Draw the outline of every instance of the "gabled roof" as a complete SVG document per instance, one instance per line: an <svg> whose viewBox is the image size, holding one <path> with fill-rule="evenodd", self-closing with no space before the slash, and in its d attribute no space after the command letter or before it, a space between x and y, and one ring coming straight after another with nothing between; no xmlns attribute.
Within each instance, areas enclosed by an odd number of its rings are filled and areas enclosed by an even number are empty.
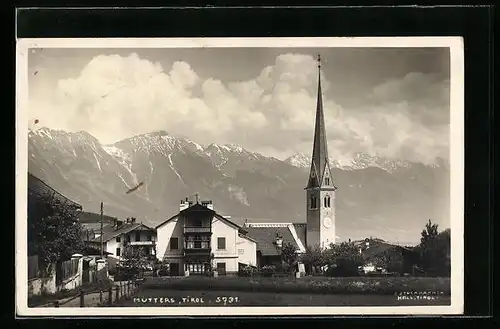
<svg viewBox="0 0 500 329"><path fill-rule="evenodd" d="M145 225L141 223L124 223L119 229L109 232L104 232L102 236L102 238L103 242L107 242L116 237L120 235L124 234L142 227L148 230L154 231L154 229ZM92 242L99 242L101 241L101 237L99 236L90 241Z"/></svg>
<svg viewBox="0 0 500 329"><path fill-rule="evenodd" d="M205 212L209 213L213 216L226 223L238 229L240 233L246 234L246 230L237 224L233 222L227 218L219 214L213 210L199 203L196 203L191 206L183 210L164 221L156 226L155 229L157 229L167 223L176 218L191 212Z"/></svg>
<svg viewBox="0 0 500 329"><path fill-rule="evenodd" d="M364 239L362 242L358 242L360 247L362 248L362 253L364 260L368 260L387 251L392 250L397 250L403 252L413 252L411 249L401 246L389 243L379 239L369 239L369 245L368 249L364 244Z"/></svg>
<svg viewBox="0 0 500 329"><path fill-rule="evenodd" d="M256 240L257 244L257 250L264 256L276 256L280 255L280 251L278 247L275 243L277 233L283 238L283 245L288 243L293 245L298 252L303 251L305 242L300 240L299 235L295 230L294 224L290 223L261 223L257 224L247 223L245 228L248 232L248 236ZM299 223L297 227L302 227Z"/></svg>
<svg viewBox="0 0 500 329"><path fill-rule="evenodd" d="M74 206L78 209L82 209L82 206L74 201L66 197L43 181L30 173L28 173L28 193L37 196L37 197L50 196L61 202Z"/></svg>

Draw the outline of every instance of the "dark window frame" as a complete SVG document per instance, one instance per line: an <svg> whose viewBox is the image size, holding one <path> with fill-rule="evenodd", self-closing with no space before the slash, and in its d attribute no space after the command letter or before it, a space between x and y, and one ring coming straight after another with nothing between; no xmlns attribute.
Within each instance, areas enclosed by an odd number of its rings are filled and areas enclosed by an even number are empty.
<svg viewBox="0 0 500 329"><path fill-rule="evenodd" d="M179 238L177 237L171 237L169 242L170 248L170 250L179 250ZM177 242L175 244L175 248L173 248L173 244L172 243L173 241Z"/></svg>
<svg viewBox="0 0 500 329"><path fill-rule="evenodd" d="M226 237L218 237L217 240L217 250L226 250L227 247L226 242ZM223 248L221 248L221 241L223 241Z"/></svg>

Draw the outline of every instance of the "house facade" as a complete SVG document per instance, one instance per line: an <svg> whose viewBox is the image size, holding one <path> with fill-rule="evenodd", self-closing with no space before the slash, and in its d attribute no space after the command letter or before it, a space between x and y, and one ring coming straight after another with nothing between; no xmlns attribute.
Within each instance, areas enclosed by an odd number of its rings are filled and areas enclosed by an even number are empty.
<svg viewBox="0 0 500 329"><path fill-rule="evenodd" d="M102 242L104 247L104 251L108 253L108 257L115 258L119 260L123 259L124 251L129 248L141 249L144 255L149 256L155 256L156 252L156 242L157 238L155 229L147 226L141 223L136 223L133 218L125 222L117 220L112 230L108 228L102 235ZM93 239L87 242L92 246L96 247L100 249L101 239L100 233L95 233Z"/></svg>
<svg viewBox="0 0 500 329"><path fill-rule="evenodd" d="M236 275L241 264L250 265L256 265L256 243L243 228L231 221L229 217L220 215L213 210L213 205L211 201L194 202L187 199L180 202L180 211L156 227L158 240L157 247L157 258L168 265L171 276L205 274L212 269L217 270L219 275Z"/></svg>

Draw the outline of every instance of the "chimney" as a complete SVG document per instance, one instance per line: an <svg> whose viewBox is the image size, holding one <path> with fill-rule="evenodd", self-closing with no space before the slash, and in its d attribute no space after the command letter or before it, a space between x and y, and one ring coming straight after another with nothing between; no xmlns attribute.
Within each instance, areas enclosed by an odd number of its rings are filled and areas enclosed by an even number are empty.
<svg viewBox="0 0 500 329"><path fill-rule="evenodd" d="M113 227L116 228L117 228L117 218L114 218L113 221Z"/></svg>
<svg viewBox="0 0 500 329"><path fill-rule="evenodd" d="M185 200L181 200L180 207L180 211L181 211L189 207L188 203L188 199L186 198Z"/></svg>
<svg viewBox="0 0 500 329"><path fill-rule="evenodd" d="M283 238L278 234L280 233L276 233L276 242L275 242L277 247L281 248L283 243Z"/></svg>
<svg viewBox="0 0 500 329"><path fill-rule="evenodd" d="M201 202L202 206L204 206L211 210L213 210L213 202L210 200L206 200Z"/></svg>
<svg viewBox="0 0 500 329"><path fill-rule="evenodd" d="M130 223L132 223L132 224L136 222L136 218L132 218L134 217L130 218Z"/></svg>
<svg viewBox="0 0 500 329"><path fill-rule="evenodd" d="M119 228L123 225L123 221L119 220L117 220L116 228L118 229Z"/></svg>

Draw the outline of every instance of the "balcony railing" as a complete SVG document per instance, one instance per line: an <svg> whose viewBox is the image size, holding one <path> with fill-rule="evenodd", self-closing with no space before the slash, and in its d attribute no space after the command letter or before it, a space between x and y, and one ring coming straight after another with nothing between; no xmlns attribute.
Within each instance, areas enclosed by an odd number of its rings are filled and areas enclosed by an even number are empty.
<svg viewBox="0 0 500 329"><path fill-rule="evenodd" d="M132 246L150 246L154 245L155 242L153 241L131 241L127 243Z"/></svg>
<svg viewBox="0 0 500 329"><path fill-rule="evenodd" d="M210 233L211 231L211 227L184 227L184 233Z"/></svg>

